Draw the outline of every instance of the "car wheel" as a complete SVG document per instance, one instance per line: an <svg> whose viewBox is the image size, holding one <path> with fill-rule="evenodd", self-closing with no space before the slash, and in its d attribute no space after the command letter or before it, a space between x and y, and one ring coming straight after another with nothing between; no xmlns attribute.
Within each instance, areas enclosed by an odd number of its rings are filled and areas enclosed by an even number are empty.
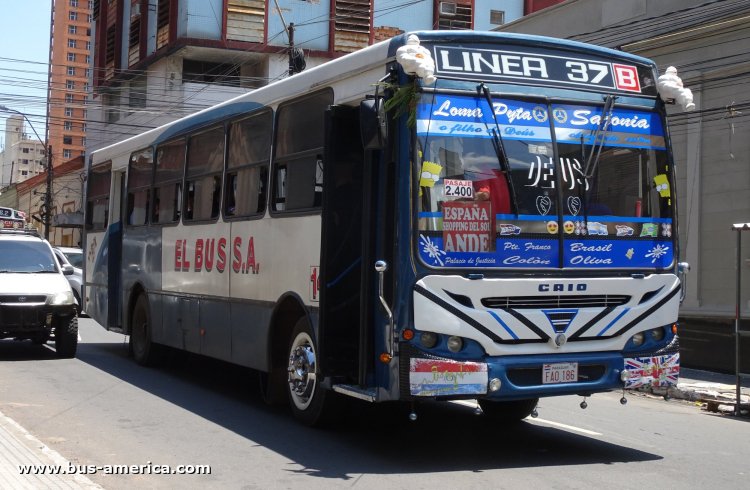
<svg viewBox="0 0 750 490"><path fill-rule="evenodd" d="M500 401L478 400L484 415L499 423L511 423L518 422L532 414L537 406L539 399L534 397L533 399L506 401Z"/></svg>
<svg viewBox="0 0 750 490"><path fill-rule="evenodd" d="M157 364L161 357L161 346L152 342L152 330L149 312L148 301L146 295L140 295L136 302L131 315L130 334L129 346L130 352L134 359L139 365L146 366L152 366Z"/></svg>
<svg viewBox="0 0 750 490"><path fill-rule="evenodd" d="M289 402L293 413L296 418L305 424L311 426L319 425L330 419L331 414L331 394L320 386L320 373L317 362L318 354L313 332L306 318L301 318L293 328L288 351L287 382Z"/></svg>
<svg viewBox="0 0 750 490"><path fill-rule="evenodd" d="M75 357L78 341L78 319L75 314L71 317L63 317L57 319L54 336L55 340L56 355L60 358L71 358Z"/></svg>
<svg viewBox="0 0 750 490"><path fill-rule="evenodd" d="M82 306L81 297L78 292L74 289L73 290L73 294L76 301L76 307L77 315L80 316L82 311Z"/></svg>

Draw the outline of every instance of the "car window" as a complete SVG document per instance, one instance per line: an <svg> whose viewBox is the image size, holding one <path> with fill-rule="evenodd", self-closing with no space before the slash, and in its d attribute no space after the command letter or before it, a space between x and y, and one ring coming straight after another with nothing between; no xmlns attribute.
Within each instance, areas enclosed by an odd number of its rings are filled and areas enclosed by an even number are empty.
<svg viewBox="0 0 750 490"><path fill-rule="evenodd" d="M53 256L49 247L43 242L2 240L0 243L0 273L22 273L45 272L57 272L59 268Z"/></svg>
<svg viewBox="0 0 750 490"><path fill-rule="evenodd" d="M82 268L83 262L83 253L75 251L67 251L63 253L66 258L71 265L77 268Z"/></svg>

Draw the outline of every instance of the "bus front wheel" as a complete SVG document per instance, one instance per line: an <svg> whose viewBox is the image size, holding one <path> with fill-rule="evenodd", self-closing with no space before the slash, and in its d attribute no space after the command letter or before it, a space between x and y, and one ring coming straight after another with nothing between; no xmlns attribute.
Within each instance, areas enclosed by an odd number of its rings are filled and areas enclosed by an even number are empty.
<svg viewBox="0 0 750 490"><path fill-rule="evenodd" d="M537 405L539 400L537 397L532 399L507 401L498 401L480 400L479 403L484 414L495 422L508 423L512 423L517 422L529 416L533 412Z"/></svg>
<svg viewBox="0 0 750 490"><path fill-rule="evenodd" d="M327 392L320 385L319 370L317 362L318 353L312 330L306 318L301 318L296 324L292 332L288 353L287 378L288 396L291 408L295 418L307 425L313 426L318 425L322 422L326 404Z"/></svg>
<svg viewBox="0 0 750 490"><path fill-rule="evenodd" d="M139 365L146 366L152 366L158 363L160 355L160 346L152 342L152 329L147 298L142 293L136 301L131 317L129 348L130 352L134 359Z"/></svg>

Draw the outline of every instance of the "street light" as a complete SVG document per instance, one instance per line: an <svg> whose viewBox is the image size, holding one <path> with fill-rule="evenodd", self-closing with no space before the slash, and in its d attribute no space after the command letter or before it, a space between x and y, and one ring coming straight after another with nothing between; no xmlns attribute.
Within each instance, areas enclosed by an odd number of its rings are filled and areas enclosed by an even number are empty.
<svg viewBox="0 0 750 490"><path fill-rule="evenodd" d="M46 184L46 189L44 201L44 210L45 210L43 218L44 222L44 236L47 241L49 238L49 234L51 214L52 204L52 176L53 170L51 153L44 142L40 137L26 114L3 105L0 105L0 111L10 112L15 113L23 117L29 125L37 138L45 150L47 163L46 168L47 175Z"/></svg>

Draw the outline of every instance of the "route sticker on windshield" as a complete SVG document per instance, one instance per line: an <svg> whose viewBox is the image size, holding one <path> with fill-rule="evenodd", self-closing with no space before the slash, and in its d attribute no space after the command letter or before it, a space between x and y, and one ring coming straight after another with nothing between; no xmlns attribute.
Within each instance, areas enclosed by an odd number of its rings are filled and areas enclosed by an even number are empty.
<svg viewBox="0 0 750 490"><path fill-rule="evenodd" d="M474 199L474 193L472 181L466 180L444 179L444 197Z"/></svg>

